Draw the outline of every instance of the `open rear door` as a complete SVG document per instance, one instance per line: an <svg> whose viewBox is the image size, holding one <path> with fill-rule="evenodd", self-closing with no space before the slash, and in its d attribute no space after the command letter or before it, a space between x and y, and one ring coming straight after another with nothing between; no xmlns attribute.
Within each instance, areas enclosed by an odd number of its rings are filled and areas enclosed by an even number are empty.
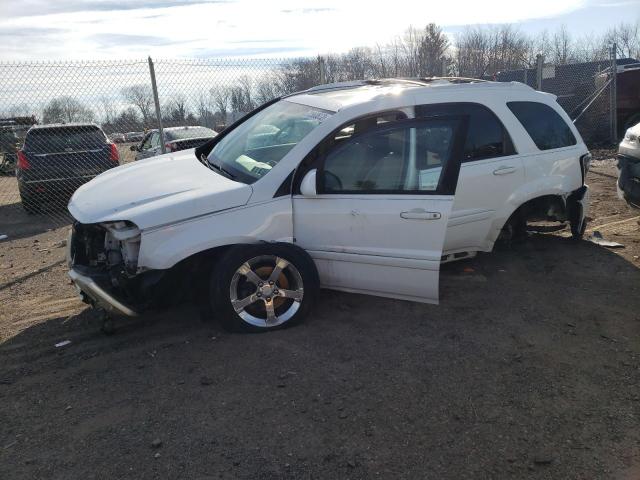
<svg viewBox="0 0 640 480"><path fill-rule="evenodd" d="M438 303L439 269L449 216L452 209L468 121L464 116L443 116L391 122L358 135L328 150L314 166L317 180L315 195L295 194L293 199L294 233L297 244L308 251L317 264L323 286L341 290L434 303Z"/></svg>

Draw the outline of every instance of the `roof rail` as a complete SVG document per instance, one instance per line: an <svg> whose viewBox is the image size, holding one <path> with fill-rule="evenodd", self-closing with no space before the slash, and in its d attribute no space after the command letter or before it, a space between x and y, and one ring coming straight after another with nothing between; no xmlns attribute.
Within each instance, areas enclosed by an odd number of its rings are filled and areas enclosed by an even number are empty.
<svg viewBox="0 0 640 480"><path fill-rule="evenodd" d="M328 90L335 90L353 88L364 86L369 84L367 80L356 80L354 81L349 81L337 82L325 84L318 85L297 93L310 93Z"/></svg>
<svg viewBox="0 0 640 480"><path fill-rule="evenodd" d="M432 77L425 77L417 79L418 80L425 83L430 83L434 81L443 80L448 82L457 84L460 83L473 83L480 82L478 83L488 82L488 80L473 78L469 77L447 76L434 76Z"/></svg>
<svg viewBox="0 0 640 480"><path fill-rule="evenodd" d="M355 88L370 85L387 85L397 83L403 83L417 85L426 85L436 81L442 80L451 83L464 83L487 82L487 80L473 78L449 76L450 77L437 77L403 77L371 79L339 82L319 85L310 88L296 93L311 93L323 91Z"/></svg>
<svg viewBox="0 0 640 480"><path fill-rule="evenodd" d="M305 90L295 92L284 96L284 98L305 93L310 94L327 91L349 89L367 86L378 86L398 84L406 84L418 86L426 86L434 82L441 81L447 82L451 84L474 83L489 83L492 81L467 77L448 76L446 77L435 77L404 77L371 79L337 82L314 86Z"/></svg>

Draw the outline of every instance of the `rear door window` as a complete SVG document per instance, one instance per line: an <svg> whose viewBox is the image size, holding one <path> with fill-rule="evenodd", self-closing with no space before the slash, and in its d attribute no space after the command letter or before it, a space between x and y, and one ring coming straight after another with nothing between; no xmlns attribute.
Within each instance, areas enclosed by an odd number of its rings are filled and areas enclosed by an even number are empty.
<svg viewBox="0 0 640 480"><path fill-rule="evenodd" d="M103 147L106 143L106 138L100 129L92 127L63 127L61 128L48 128L31 130L27 136L25 144L25 149L36 153L58 153L65 152L94 150Z"/></svg>
<svg viewBox="0 0 640 480"><path fill-rule="evenodd" d="M474 103L462 102L456 103L420 105L416 107L416 117L426 117L448 115L469 115L469 124L464 148L463 161L467 162L512 155L516 153L509 134L497 116L486 106Z"/></svg>
<svg viewBox="0 0 640 480"><path fill-rule="evenodd" d="M571 146L576 144L576 138L567 124L557 112L552 108L545 104L537 102L508 102L507 106L520 122L528 133L540 151Z"/></svg>

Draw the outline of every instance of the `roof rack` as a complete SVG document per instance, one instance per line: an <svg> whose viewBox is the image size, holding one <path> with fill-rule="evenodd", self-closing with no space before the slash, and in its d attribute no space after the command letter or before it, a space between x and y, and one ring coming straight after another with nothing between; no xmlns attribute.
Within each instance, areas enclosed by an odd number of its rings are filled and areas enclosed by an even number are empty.
<svg viewBox="0 0 640 480"><path fill-rule="evenodd" d="M443 76L439 77L435 76L433 77L424 77L416 79L421 82L427 83L431 83L435 81L446 81L450 83L456 84L467 83L483 83L488 82L488 80L480 79L469 77L447 76Z"/></svg>
<svg viewBox="0 0 640 480"><path fill-rule="evenodd" d="M450 77L419 77L391 78L371 79L350 81L338 82L314 86L301 92L296 92L296 94L301 93L314 93L333 90L338 90L356 88L364 86L376 86L397 84L399 83L420 86L428 85L438 81L444 81L452 84L488 82L485 80L473 78L449 76Z"/></svg>

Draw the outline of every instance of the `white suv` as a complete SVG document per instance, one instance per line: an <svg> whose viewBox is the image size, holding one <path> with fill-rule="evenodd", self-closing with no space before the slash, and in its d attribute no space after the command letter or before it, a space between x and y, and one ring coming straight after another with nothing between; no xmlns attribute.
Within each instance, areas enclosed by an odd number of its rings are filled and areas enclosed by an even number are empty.
<svg viewBox="0 0 640 480"><path fill-rule="evenodd" d="M196 292L229 330L265 331L298 322L308 311L320 287L437 304L440 263L491 250L500 235L508 238L523 231L528 219L539 217L570 223L574 237L584 232L588 189L584 182L590 156L577 131L553 96L517 83L499 83L462 79L389 80L324 85L266 103L201 147L116 168L78 189L68 207L76 221L69 243L70 275L86 300L113 313L133 315L180 291Z"/></svg>

